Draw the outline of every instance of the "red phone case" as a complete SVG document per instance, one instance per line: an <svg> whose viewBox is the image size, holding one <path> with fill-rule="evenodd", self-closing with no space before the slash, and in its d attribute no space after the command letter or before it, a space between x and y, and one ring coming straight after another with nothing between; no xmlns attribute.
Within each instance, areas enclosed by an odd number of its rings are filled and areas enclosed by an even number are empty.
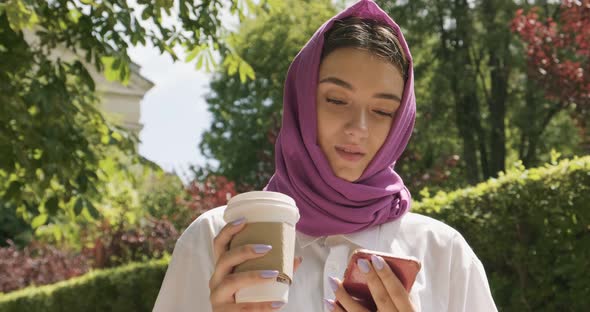
<svg viewBox="0 0 590 312"><path fill-rule="evenodd" d="M420 262L413 258L402 258L394 256L390 254L363 249L357 249L352 254L347 268L344 275L343 286L349 294L357 299L361 305L372 311L376 311L376 306L370 292L367 284L366 275L359 270L357 263L358 259L365 259L371 262L371 255L377 255L382 257L400 281L408 293L409 293L421 266Z"/></svg>

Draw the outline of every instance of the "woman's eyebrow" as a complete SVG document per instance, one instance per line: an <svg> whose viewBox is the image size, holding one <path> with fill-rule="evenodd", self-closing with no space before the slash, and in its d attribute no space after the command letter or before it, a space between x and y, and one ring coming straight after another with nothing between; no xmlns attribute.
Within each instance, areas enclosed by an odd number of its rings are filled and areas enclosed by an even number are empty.
<svg viewBox="0 0 590 312"><path fill-rule="evenodd" d="M320 84L325 83L332 83L350 90L353 91L356 89L349 83L338 78L334 77L328 77L323 79L319 82Z"/></svg>
<svg viewBox="0 0 590 312"><path fill-rule="evenodd" d="M399 102L401 103L401 99L400 96L394 94L386 93L379 93L374 95L375 98L387 99Z"/></svg>
<svg viewBox="0 0 590 312"><path fill-rule="evenodd" d="M332 83L352 91L356 90L355 89L351 84L338 78L334 77L327 77L319 81L320 84L325 83ZM396 101L401 102L401 97L397 95L389 93L378 93L373 96L376 98L387 99Z"/></svg>

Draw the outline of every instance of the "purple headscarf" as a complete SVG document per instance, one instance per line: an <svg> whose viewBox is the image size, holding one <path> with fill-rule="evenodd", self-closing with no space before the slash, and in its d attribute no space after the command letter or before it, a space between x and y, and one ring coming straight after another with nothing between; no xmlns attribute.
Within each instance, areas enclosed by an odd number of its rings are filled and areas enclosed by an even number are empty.
<svg viewBox="0 0 590 312"><path fill-rule="evenodd" d="M413 66L409 49L398 25L373 1L361 0L332 18L320 27L295 58L289 69L285 83L282 126L275 147L275 173L264 190L284 193L294 198L300 211L301 218L297 225L297 230L311 236L319 236L350 233L397 219L410 209L411 195L400 177L393 169L396 161L405 149L413 130L415 118L415 104ZM408 74L405 84L401 105L397 112L386 141L371 161L359 179L353 182L349 182L334 175L328 161L317 142L316 94L318 83L318 74L325 33L336 21L351 16L372 19L388 25L393 29L409 62Z"/></svg>

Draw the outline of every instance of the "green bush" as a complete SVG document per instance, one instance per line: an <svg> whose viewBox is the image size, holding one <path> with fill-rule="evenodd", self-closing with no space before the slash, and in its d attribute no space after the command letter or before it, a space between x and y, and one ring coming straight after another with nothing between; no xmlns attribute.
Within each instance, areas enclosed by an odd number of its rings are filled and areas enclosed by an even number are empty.
<svg viewBox="0 0 590 312"><path fill-rule="evenodd" d="M94 219L84 212L76 216L74 212L75 204L68 205L69 214L52 217L48 223L37 227L32 235L35 240L64 249L64 247L78 252L86 252L97 247L97 240L103 245L108 245L115 237L118 232L136 232L144 230L153 225L154 218L163 222L167 219L172 222L176 221L166 214L175 211L179 213L188 210L177 203L177 198L183 196L185 192L181 180L177 176L165 172L159 167L148 160L143 159L138 163L134 163L132 159L114 149L109 156L98 163L101 170L97 175L103 183L97 186L98 191L101 197L93 203L100 214ZM123 258L119 260L126 263L136 259ZM145 257L152 257L153 253L146 253ZM17 246L22 247L26 246L29 242L25 243ZM0 216L0 226L4 224ZM174 224L175 229L179 228L178 224ZM183 225L188 221L183 220ZM0 237L2 231L0 227ZM5 223L12 220L8 219Z"/></svg>
<svg viewBox="0 0 590 312"><path fill-rule="evenodd" d="M431 198L425 198L414 207L414 211L426 214L443 221L461 232L484 264L499 311L586 311L590 305L590 272L588 264L590 257L590 156L547 165L540 168L526 170L521 167L479 185L445 194L440 193Z"/></svg>
<svg viewBox="0 0 590 312"><path fill-rule="evenodd" d="M0 311L5 312L40 311L52 312L57 311L107 311L112 312L151 311L166 271L168 259L163 259L145 263L136 263L117 268L92 272L80 277L50 285L38 287L31 287L6 294L0 296Z"/></svg>

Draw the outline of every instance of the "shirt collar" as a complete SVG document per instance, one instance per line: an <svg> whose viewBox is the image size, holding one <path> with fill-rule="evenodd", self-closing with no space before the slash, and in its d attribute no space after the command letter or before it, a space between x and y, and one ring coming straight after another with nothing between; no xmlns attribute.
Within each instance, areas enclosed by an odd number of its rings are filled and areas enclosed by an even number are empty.
<svg viewBox="0 0 590 312"><path fill-rule="evenodd" d="M323 238L322 236L316 237L307 235L301 232L297 231L296 234L296 239L298 243L300 248L304 248L319 240Z"/></svg>

